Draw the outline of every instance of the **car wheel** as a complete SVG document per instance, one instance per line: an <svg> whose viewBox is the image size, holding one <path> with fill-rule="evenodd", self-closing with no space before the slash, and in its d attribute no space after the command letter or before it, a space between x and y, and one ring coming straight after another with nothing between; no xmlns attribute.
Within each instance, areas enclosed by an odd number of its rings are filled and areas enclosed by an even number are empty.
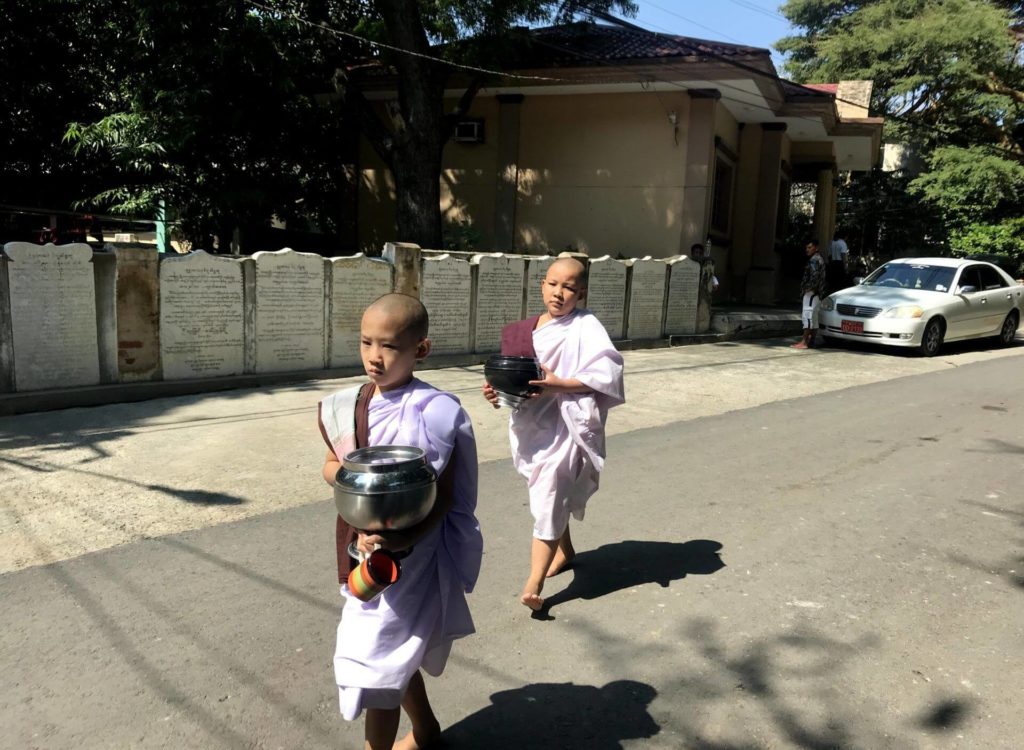
<svg viewBox="0 0 1024 750"><path fill-rule="evenodd" d="M1019 324L1018 313L1012 310L1007 316L1003 323L998 337L1000 345L1005 346L1012 344L1015 338L1017 328Z"/></svg>
<svg viewBox="0 0 1024 750"><path fill-rule="evenodd" d="M942 345L944 336L944 325L942 320L938 318L932 318L926 325L922 338L920 346L920 352L922 356L929 357L935 356L939 351Z"/></svg>

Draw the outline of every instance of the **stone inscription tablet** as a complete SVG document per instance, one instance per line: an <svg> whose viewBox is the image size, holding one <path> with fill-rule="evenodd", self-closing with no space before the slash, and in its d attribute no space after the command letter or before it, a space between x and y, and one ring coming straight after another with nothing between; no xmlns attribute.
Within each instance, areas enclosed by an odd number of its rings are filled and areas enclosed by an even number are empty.
<svg viewBox="0 0 1024 750"><path fill-rule="evenodd" d="M325 260L318 255L284 249L272 252L257 252L252 256L255 263L255 332L256 372L276 372L324 368L325 364L326 338L325 321Z"/></svg>
<svg viewBox="0 0 1024 750"><path fill-rule="evenodd" d="M385 260L368 258L361 253L353 256L330 259L332 270L331 309L331 336L329 364L332 368L360 364L359 331L362 313L373 301L392 290L392 265Z"/></svg>
<svg viewBox="0 0 1024 750"><path fill-rule="evenodd" d="M544 257L546 258L527 258L526 306L523 317L529 317L545 312L540 287L550 266L556 258Z"/></svg>
<svg viewBox="0 0 1024 750"><path fill-rule="evenodd" d="M94 272L92 263L93 249L84 243L59 246L12 242L4 246L8 261L14 368L14 386L17 391L98 384L100 379Z"/></svg>
<svg viewBox="0 0 1024 750"><path fill-rule="evenodd" d="M159 351L159 259L156 247L116 247L114 251L117 263L116 274L116 304L117 356L119 377L122 382L153 380L159 373L160 366Z"/></svg>
<svg viewBox="0 0 1024 750"><path fill-rule="evenodd" d="M429 314L429 334L432 344L432 351L438 353L464 353L470 350L470 308L472 293L472 280L469 262L444 255L435 257L423 258L421 269L421 299Z"/></svg>
<svg viewBox="0 0 1024 750"><path fill-rule="evenodd" d="M621 340L624 336L627 267L621 262L605 256L590 262L588 276L588 286L586 307L597 316L613 340Z"/></svg>
<svg viewBox="0 0 1024 750"><path fill-rule="evenodd" d="M160 344L164 380L224 376L242 373L244 360L243 281L241 262L234 259L214 256L200 250L184 256L164 259L160 265Z"/></svg>
<svg viewBox="0 0 1024 750"><path fill-rule="evenodd" d="M501 329L507 324L521 319L523 303L523 288L526 262L523 258L494 254L475 256L471 263L477 267L475 306L475 327L474 352L496 352L500 350L501 340Z"/></svg>
<svg viewBox="0 0 1024 750"><path fill-rule="evenodd" d="M665 298L666 278L666 266L664 261L645 258L632 260L632 273L630 285L630 297L627 336L631 339L652 339L661 337Z"/></svg>
<svg viewBox="0 0 1024 750"><path fill-rule="evenodd" d="M700 265L686 256L677 256L667 261L670 271L666 305L665 335L692 334L696 332L696 326L698 295L698 286L700 278Z"/></svg>

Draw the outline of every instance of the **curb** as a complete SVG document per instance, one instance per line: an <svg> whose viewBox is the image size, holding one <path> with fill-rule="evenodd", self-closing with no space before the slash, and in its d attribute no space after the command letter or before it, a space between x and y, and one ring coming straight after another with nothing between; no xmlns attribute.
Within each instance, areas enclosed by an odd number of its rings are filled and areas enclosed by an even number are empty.
<svg viewBox="0 0 1024 750"><path fill-rule="evenodd" d="M276 373L247 374L213 378L104 384L52 390L19 392L0 396L0 416L127 403L232 390L294 384L361 376L364 372L361 366ZM646 340L621 340L613 342L619 351L663 349L736 340L768 338L799 334L801 329L799 320L766 319L739 323L728 330L697 334L672 335L666 338ZM419 369L425 370L479 366L485 362L490 353L431 355Z"/></svg>

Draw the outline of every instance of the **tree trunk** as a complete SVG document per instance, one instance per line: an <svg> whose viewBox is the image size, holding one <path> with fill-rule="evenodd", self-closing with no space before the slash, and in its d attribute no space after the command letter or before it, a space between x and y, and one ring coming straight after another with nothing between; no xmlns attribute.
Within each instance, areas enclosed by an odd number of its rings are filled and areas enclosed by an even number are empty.
<svg viewBox="0 0 1024 750"><path fill-rule="evenodd" d="M440 184L441 156L448 134L443 108L443 88L446 71L439 65L423 58L410 55L396 54L392 61L398 73L398 107L391 112L393 134L390 164L396 184L397 241L412 242L425 247L441 248L442 239L440 204ZM378 0L377 5L386 26L391 43L398 47L425 55L431 54L417 3L411 0Z"/></svg>

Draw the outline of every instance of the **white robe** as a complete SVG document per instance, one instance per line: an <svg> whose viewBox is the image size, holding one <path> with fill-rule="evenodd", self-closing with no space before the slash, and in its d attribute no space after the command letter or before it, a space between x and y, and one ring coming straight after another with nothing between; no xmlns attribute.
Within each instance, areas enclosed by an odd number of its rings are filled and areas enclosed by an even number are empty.
<svg viewBox="0 0 1024 750"><path fill-rule="evenodd" d="M374 396L369 405L369 445L413 445L425 449L428 461L440 477L455 450L454 505L437 527L416 543L411 554L401 560L401 579L372 602L365 603L350 595L345 584L340 588L346 599L338 629L334 662L341 714L347 719L356 719L364 708L397 708L413 674L420 668L436 677L444 670L453 640L475 632L465 595L475 586L482 558L482 539L475 513L477 486L477 462L475 442L470 420L456 398L414 378L406 387ZM321 403L320 425L336 453L349 447L354 396L352 390L336 394Z"/></svg>
<svg viewBox="0 0 1024 750"><path fill-rule="evenodd" d="M534 537L545 540L557 540L566 529L570 514L578 520L583 520L587 500L597 490L605 456L605 424L608 409L624 402L623 361L603 326L590 311L579 309L556 319L533 331L533 344L539 361L559 377L577 379L594 390L590 393L567 393L543 396L529 400L511 414L509 431L514 466L528 481L531 512L535 519Z"/></svg>

